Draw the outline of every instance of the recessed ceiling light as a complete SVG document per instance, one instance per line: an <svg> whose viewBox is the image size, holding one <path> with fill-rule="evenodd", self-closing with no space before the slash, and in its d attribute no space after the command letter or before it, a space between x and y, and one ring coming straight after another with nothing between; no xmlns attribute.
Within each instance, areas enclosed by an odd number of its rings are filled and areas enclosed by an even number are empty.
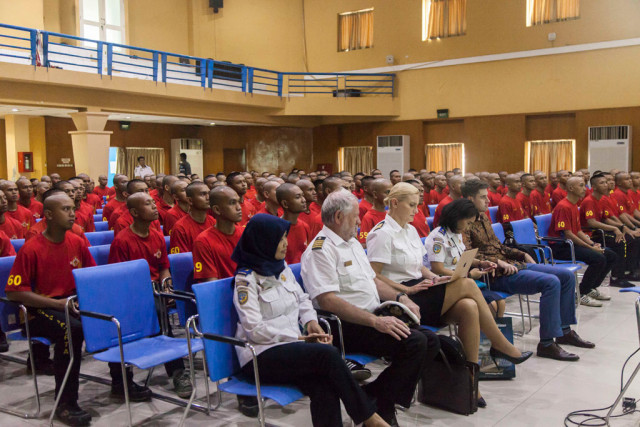
<svg viewBox="0 0 640 427"><path fill-rule="evenodd" d="M128 119L132 118L129 116L124 117L127 119Z"/></svg>
<svg viewBox="0 0 640 427"><path fill-rule="evenodd" d="M215 123L213 122L210 123L211 126L215 126Z"/></svg>
<svg viewBox="0 0 640 427"><path fill-rule="evenodd" d="M16 108L14 108L10 111L14 112L18 112L20 110Z"/></svg>

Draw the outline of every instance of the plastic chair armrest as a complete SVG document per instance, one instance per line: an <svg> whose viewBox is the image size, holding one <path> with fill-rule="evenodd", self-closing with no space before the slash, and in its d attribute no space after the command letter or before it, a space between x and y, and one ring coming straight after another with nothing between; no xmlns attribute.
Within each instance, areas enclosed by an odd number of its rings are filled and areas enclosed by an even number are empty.
<svg viewBox="0 0 640 427"><path fill-rule="evenodd" d="M210 340L217 341L241 347L245 347L249 344L248 341L241 340L236 338L217 334L206 333L202 333L202 337Z"/></svg>
<svg viewBox="0 0 640 427"><path fill-rule="evenodd" d="M196 303L193 295L190 296L188 295L183 295L176 293L171 293L161 292L157 294L162 298L169 299L175 299L183 301L192 302Z"/></svg>
<svg viewBox="0 0 640 427"><path fill-rule="evenodd" d="M79 310L80 315L101 320L112 322L115 318L115 316L105 314L101 313L83 310Z"/></svg>

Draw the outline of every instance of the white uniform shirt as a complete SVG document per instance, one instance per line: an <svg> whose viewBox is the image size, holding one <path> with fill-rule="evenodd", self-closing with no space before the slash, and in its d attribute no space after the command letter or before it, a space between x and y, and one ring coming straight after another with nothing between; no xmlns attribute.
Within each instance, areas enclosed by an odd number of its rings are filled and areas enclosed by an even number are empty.
<svg viewBox="0 0 640 427"><path fill-rule="evenodd" d="M374 280L375 274L360 243L353 237L347 242L328 228L325 225L302 255L301 264L301 273L305 288L317 307L316 297L325 293L333 292L340 298L357 307L371 312L380 305L380 300Z"/></svg>
<svg viewBox="0 0 640 427"><path fill-rule="evenodd" d="M145 176L154 175L154 173L152 169L147 165L143 167L139 165L134 169L134 176L136 177L140 177L140 179L144 179Z"/></svg>
<svg viewBox="0 0 640 427"><path fill-rule="evenodd" d="M465 249L462 236L442 227L437 227L426 237L424 245L426 249L425 265L430 266L430 262L442 262L445 269L455 270L456 265Z"/></svg>
<svg viewBox="0 0 640 427"><path fill-rule="evenodd" d="M388 214L385 219L376 225L369 233L367 237L367 255L370 262L378 262L384 264L381 274L394 282L400 283L422 278L422 261L426 252L418 233L412 225L408 224L402 227Z"/></svg>
<svg viewBox="0 0 640 427"><path fill-rule="evenodd" d="M234 305L239 317L236 338L249 341L255 348L257 355L274 346L298 341L299 336L302 335L300 327L312 320L317 320L317 315L307 294L303 292L296 280L290 268L286 267L279 277L265 277L251 270L241 270L235 277ZM252 360L251 350L247 348L235 347L241 367Z"/></svg>

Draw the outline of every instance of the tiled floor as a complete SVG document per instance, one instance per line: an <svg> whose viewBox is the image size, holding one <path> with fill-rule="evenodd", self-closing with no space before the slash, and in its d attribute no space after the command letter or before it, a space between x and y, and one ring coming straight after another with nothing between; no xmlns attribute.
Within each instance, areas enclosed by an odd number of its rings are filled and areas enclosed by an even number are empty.
<svg viewBox="0 0 640 427"><path fill-rule="evenodd" d="M578 353L582 359L576 363L560 362L534 357L517 368L517 377L509 381L481 382L480 387L489 406L468 418L417 404L407 411L398 413L400 426L499 426L503 427L524 426L562 426L565 414L578 409L603 407L612 403L619 389L621 367L628 355L639 347L634 307L636 294L619 294L615 288L604 288L604 292L610 292L613 299L602 308L581 307L578 312L579 320L578 332L585 338L594 341L598 346L592 350L566 348ZM94 426L113 426L126 425L127 419L124 405L109 399L109 386L82 380L80 392L80 404L92 413ZM23 366L0 360L0 405L28 407L34 400ZM229 426L254 426L256 421L242 416L236 409L236 402L233 396L225 395L222 407L211 415L190 412L186 425ZM165 402L132 404L135 425L162 426L177 425L182 411ZM311 426L307 399L303 399L283 408L269 401L266 413L269 424L280 426ZM53 400L53 377L43 377L39 383L43 406L42 419L27 421L0 412L0 426L45 425ZM81 372L108 378L106 365L85 356ZM152 387L156 392L171 394L170 386L163 369L157 369L152 379ZM537 342L537 328L534 322L534 330L523 338L516 338L516 344L523 350L535 350ZM611 426L640 426L640 414L633 414L612 421ZM25 358L25 344L12 344L11 354ZM628 391L628 396L640 398L640 377ZM640 354L627 366L627 378L640 360ZM203 383L201 379L198 384L199 395L203 396ZM383 367L379 364L373 364L374 375ZM136 378L142 380L145 374L137 371ZM345 412L344 425L350 425Z"/></svg>

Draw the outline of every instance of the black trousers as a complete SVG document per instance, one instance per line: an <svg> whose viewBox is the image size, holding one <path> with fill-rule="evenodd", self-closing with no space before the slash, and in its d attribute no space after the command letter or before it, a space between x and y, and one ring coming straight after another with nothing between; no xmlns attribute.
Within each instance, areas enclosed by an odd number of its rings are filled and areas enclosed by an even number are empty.
<svg viewBox="0 0 640 427"><path fill-rule="evenodd" d="M424 366L434 360L440 349L440 344L436 334L430 331L412 329L409 337L398 341L390 335L379 332L373 328L342 321L342 327L346 353L363 353L379 357L385 357L391 359L391 364L379 375L377 379L366 386L366 392L376 398L379 408L389 408L394 404L398 404L408 408L410 404Z"/></svg>
<svg viewBox="0 0 640 427"><path fill-rule="evenodd" d="M310 407L313 425L324 427L342 426L340 400L344 403L345 409L355 424L359 424L372 416L375 411L373 403L355 380L342 359L337 348L331 345L314 343L294 342L273 347L261 353L258 357L258 363L261 382L281 384L294 384L312 399ZM249 362L242 369L242 373L249 381L254 379L253 363Z"/></svg>
<svg viewBox="0 0 640 427"><path fill-rule="evenodd" d="M605 277L611 270L617 258L616 253L609 248L605 249L604 253L600 253L588 248L576 245L574 248L576 261L581 261L589 265L580 284L580 291L581 295L587 294L592 290L601 285ZM569 245L563 244L552 244L554 258L561 260L571 260L571 251Z"/></svg>
<svg viewBox="0 0 640 427"><path fill-rule="evenodd" d="M638 267L638 263L640 256L640 239L625 234L625 241L617 243L613 234L605 233L605 237L604 242L607 248L615 252L617 256L617 259L612 268L612 276L616 278L622 278L625 274L625 272L635 272ZM593 233L592 240L593 240L602 244L603 241L601 233Z"/></svg>

